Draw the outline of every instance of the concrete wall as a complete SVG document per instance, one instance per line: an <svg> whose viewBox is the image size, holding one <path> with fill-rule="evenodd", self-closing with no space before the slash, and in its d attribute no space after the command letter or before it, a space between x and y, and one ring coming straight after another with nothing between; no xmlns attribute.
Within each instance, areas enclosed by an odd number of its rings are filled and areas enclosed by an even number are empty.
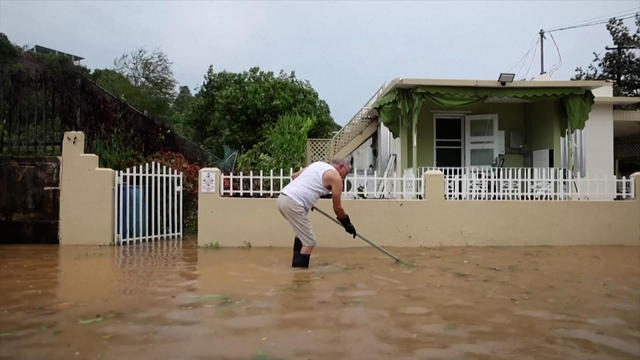
<svg viewBox="0 0 640 360"><path fill-rule="evenodd" d="M424 176L427 190L425 200L345 200L342 204L357 229L362 235L383 246L457 246L576 245L640 245L640 173L634 174L636 192L634 201L561 201L537 202L515 201L444 201L444 179L440 172L430 172ZM258 198L228 198L219 196L220 175L218 169L201 169L200 178L204 171L213 171L215 176L215 192L207 193L199 191L198 232L198 246L217 243L222 246L242 246L247 242L254 246L291 246L294 235L289 225L278 212L276 199ZM343 229L317 212L310 212L310 216L319 246L332 247L369 246L359 239L353 239L345 233ZM332 214L331 199L321 199L316 205L326 212Z"/></svg>
<svg viewBox="0 0 640 360"><path fill-rule="evenodd" d="M60 220L59 243L63 245L76 244L89 245L110 244L113 240L114 196L113 196L115 176L113 169L98 168L98 156L91 154L84 154L84 132L66 132L63 139L60 190Z"/></svg>

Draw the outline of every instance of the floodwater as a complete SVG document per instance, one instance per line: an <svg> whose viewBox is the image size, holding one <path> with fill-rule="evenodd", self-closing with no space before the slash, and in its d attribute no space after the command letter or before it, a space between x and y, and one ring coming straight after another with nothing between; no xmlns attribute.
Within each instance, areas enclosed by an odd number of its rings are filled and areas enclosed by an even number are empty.
<svg viewBox="0 0 640 360"><path fill-rule="evenodd" d="M290 269L291 250L282 248L196 248L191 240L119 247L0 246L0 359L441 359L640 359L640 247L511 247L455 248L390 248L399 258L418 264L414 268L395 264L393 260L372 248L331 249L319 247L313 251L310 270Z"/></svg>

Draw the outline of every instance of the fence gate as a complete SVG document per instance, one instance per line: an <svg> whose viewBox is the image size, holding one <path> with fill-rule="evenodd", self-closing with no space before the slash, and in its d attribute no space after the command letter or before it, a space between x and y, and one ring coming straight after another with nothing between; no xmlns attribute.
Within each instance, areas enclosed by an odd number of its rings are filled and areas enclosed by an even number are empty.
<svg viewBox="0 0 640 360"><path fill-rule="evenodd" d="M114 219L114 243L118 245L139 242L146 242L164 239L174 239L182 237L183 199L183 184L182 173L163 165L154 162L115 172L116 185L114 195L115 200Z"/></svg>

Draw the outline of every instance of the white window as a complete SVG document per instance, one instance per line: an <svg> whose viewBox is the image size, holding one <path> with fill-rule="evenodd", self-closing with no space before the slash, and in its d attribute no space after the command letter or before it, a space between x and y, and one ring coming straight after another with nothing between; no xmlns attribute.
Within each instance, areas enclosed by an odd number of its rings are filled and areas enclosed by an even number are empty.
<svg viewBox="0 0 640 360"><path fill-rule="evenodd" d="M498 155L500 150L498 124L498 116L495 114L488 114L484 115L467 115L465 119L465 162L466 166L490 166L497 163Z"/></svg>

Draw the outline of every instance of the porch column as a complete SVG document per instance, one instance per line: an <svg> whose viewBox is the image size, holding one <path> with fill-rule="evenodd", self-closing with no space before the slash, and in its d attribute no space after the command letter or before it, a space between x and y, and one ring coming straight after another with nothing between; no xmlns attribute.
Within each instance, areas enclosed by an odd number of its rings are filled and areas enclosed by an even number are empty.
<svg viewBox="0 0 640 360"><path fill-rule="evenodd" d="M412 166L414 173L416 177L420 174L418 174L417 159L417 117L413 116L412 127Z"/></svg>

